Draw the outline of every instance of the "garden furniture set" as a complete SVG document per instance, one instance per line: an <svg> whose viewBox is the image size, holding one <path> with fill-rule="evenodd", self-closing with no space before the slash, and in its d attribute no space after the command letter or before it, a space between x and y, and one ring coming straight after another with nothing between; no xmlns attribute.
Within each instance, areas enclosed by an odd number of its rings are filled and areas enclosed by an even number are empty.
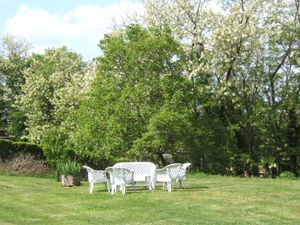
<svg viewBox="0 0 300 225"><path fill-rule="evenodd" d="M126 193L126 186L132 186L133 190L135 190L137 185L142 182L142 185L146 185L149 190L154 190L156 182L160 182L163 183L163 187L167 189L168 193L172 191L172 183L174 180L177 184L177 187L183 188L183 182L186 178L187 168L192 165L189 163L176 163L170 164L161 169L156 169L155 163L149 162L121 162L114 165L103 170L95 170L87 166L82 166L87 170L88 176L89 188L89 192L92 193L95 183L104 183L108 192L112 194L116 193L118 186L123 195Z"/></svg>

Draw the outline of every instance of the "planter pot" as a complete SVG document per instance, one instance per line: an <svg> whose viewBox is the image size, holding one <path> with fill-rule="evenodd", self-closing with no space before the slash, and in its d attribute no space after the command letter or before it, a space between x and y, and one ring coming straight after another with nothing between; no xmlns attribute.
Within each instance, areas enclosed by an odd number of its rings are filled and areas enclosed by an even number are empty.
<svg viewBox="0 0 300 225"><path fill-rule="evenodd" d="M67 175L61 175L61 182L63 186L67 187L71 187L75 185L75 186L79 186L80 184L80 178L79 176Z"/></svg>
<svg viewBox="0 0 300 225"><path fill-rule="evenodd" d="M244 171L244 177L249 178L250 176L250 175L249 171Z"/></svg>

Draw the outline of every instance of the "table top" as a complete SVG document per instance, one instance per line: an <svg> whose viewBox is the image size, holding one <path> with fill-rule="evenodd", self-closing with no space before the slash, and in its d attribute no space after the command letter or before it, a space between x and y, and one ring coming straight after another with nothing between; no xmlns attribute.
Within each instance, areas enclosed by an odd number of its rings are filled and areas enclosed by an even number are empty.
<svg viewBox="0 0 300 225"><path fill-rule="evenodd" d="M146 176L153 177L154 177L156 167L154 163L150 162L121 162L116 164L112 167L119 168L125 168L130 170L134 172L135 181L136 180L140 180L143 179L144 181Z"/></svg>

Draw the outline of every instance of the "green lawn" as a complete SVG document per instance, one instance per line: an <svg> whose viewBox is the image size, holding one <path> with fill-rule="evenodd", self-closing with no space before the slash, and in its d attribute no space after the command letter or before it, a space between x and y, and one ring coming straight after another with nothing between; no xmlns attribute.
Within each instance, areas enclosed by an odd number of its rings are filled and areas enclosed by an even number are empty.
<svg viewBox="0 0 300 225"><path fill-rule="evenodd" d="M104 191L104 185L96 185L93 195L88 193L88 183L84 182L82 186L71 188L64 188L54 179L19 176L2 175L0 177L0 224L70 224L159 224L163 225L170 224L248 224L300 224L300 180L290 181L254 178L250 179L227 177L190 175L185 184L185 189L176 189L170 194L158 187L154 192L141 188L134 192L127 188L127 195L118 194L113 196Z"/></svg>

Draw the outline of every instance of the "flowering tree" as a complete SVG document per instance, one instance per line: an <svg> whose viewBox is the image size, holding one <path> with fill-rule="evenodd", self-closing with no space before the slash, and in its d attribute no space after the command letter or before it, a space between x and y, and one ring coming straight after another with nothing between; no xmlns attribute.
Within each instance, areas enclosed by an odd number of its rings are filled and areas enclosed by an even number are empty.
<svg viewBox="0 0 300 225"><path fill-rule="evenodd" d="M146 3L146 21L159 27L169 26L175 36L182 44L188 56L186 63L186 75L194 84L193 89L194 113L203 117L215 117L224 125L235 140L230 150L233 157L242 154L247 154L250 159L256 162L263 159L279 162L283 158L293 155L300 155L299 142L295 141L299 134L299 66L297 58L299 46L299 1L267 1L263 0L247 1L228 1L217 10L212 10L208 7L211 1L197 1L167 0L163 1L149 0ZM206 153L201 156L204 161L209 161Z"/></svg>
<svg viewBox="0 0 300 225"><path fill-rule="evenodd" d="M48 158L62 157L68 155L68 150L67 145L68 133L75 127L74 122L68 120L69 116L77 109L81 100L88 88L93 75L86 63L84 63L80 55L70 51L66 47L47 49L44 55L37 54L33 55L32 61L29 67L25 72L25 83L22 88L23 95L20 96L18 102L19 107L26 113L27 118L26 123L29 135L28 136L29 140L44 144L44 149Z"/></svg>
<svg viewBox="0 0 300 225"><path fill-rule="evenodd" d="M21 139L24 134L24 130L25 128L24 124L25 118L24 113L18 110L15 105L16 98L22 93L21 88L25 80L24 75L24 71L29 65L31 58L30 53L29 55L30 45L25 40L19 39L13 36L7 35L1 38L0 51L0 119L0 129L4 129L9 131L10 136L16 139Z"/></svg>

